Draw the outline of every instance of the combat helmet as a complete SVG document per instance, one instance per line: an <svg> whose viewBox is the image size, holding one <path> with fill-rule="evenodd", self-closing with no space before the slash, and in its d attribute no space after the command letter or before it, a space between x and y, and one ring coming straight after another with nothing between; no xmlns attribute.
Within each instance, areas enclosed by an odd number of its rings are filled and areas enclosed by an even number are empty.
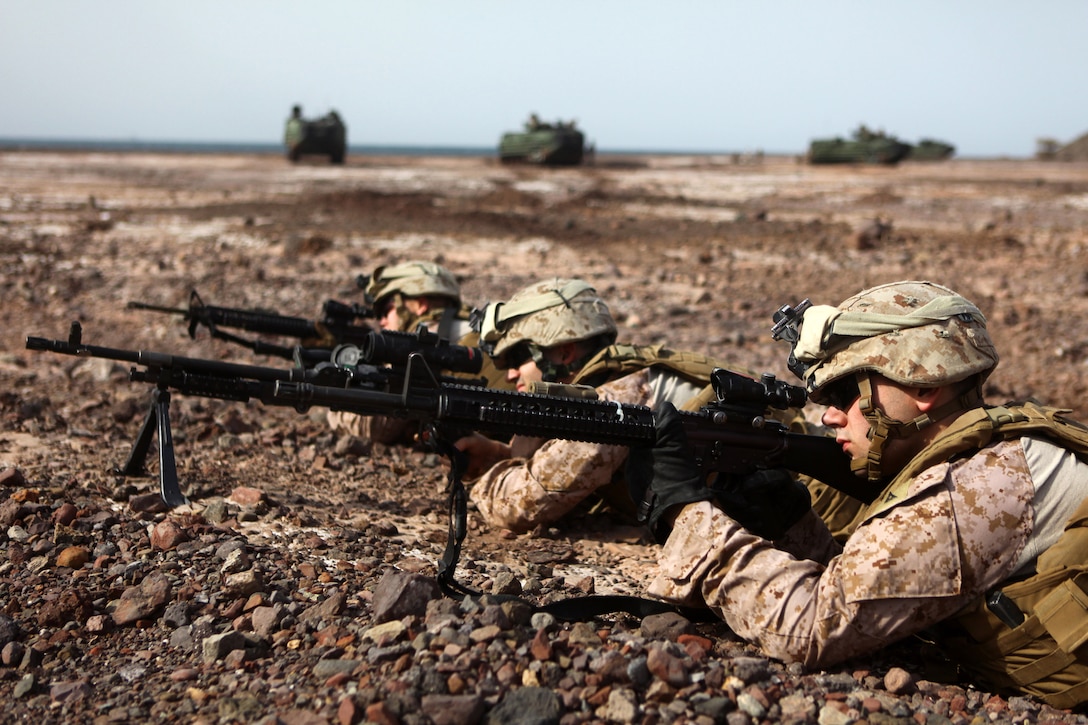
<svg viewBox="0 0 1088 725"><path fill-rule="evenodd" d="M508 301L488 304L484 311L480 334L482 343L492 356L499 367L512 367L507 354L516 347L523 344L545 374L545 380L564 373L545 362L541 353L543 349L563 344L600 338L604 345L614 342L618 332L615 322L606 304L588 282L578 279L561 279L557 278L533 284L516 293Z"/></svg>
<svg viewBox="0 0 1088 725"><path fill-rule="evenodd" d="M981 404L981 385L998 364L998 355L986 328L986 319L977 306L945 286L926 281L903 281L873 287L848 298L837 307L804 305L799 324L784 334L777 334L790 325L776 325L776 334L793 342L789 368L804 380L813 402L843 405L849 401L839 400L834 391L855 381L862 412L870 422L872 444L868 461L855 461L856 469L867 468L870 481L882 478L878 462L885 439L909 436L958 409L966 409ZM913 421L894 421L872 404L871 372L909 387L935 388L974 378L974 386L949 404Z"/></svg>
<svg viewBox="0 0 1088 725"><path fill-rule="evenodd" d="M444 313L445 306L436 306L425 314L419 315L409 310L405 303L406 298L435 297L449 300L449 307L459 307L461 303L460 287L453 274L447 269L437 264L424 261L413 261L395 265L379 266L369 277L361 276L356 281L365 291L366 300L376 309L378 318L384 317L387 310L395 308L400 331L412 331L419 325L439 319Z"/></svg>
<svg viewBox="0 0 1088 725"><path fill-rule="evenodd" d="M376 305L392 294L399 293L405 297L439 296L448 298L459 305L462 297L460 287L453 274L447 269L435 263L423 261L413 261L394 265L379 266L368 278L364 278L367 299Z"/></svg>

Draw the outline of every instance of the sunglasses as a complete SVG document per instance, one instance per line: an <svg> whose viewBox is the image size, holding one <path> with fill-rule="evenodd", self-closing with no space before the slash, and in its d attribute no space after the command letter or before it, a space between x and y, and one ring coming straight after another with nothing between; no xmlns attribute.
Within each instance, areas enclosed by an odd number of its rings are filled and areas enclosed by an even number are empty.
<svg viewBox="0 0 1088 725"><path fill-rule="evenodd" d="M842 411L847 411L850 407L860 396L860 392L856 376L851 375L835 381L822 390L822 397L826 405L837 408Z"/></svg>

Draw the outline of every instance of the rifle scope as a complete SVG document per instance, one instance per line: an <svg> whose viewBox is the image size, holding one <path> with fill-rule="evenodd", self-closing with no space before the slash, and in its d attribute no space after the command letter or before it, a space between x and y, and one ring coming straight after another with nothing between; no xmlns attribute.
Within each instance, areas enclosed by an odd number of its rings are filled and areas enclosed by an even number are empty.
<svg viewBox="0 0 1088 725"><path fill-rule="evenodd" d="M322 308L323 318L326 323L335 322L348 323L358 318L374 318L375 314L373 308L356 304L349 304L330 299L325 302Z"/></svg>
<svg viewBox="0 0 1088 725"><path fill-rule="evenodd" d="M803 387L793 385L777 380L773 374L763 373L759 380L725 369L719 368L712 371L711 380L719 401L725 404L740 406L753 405L761 410L771 407L782 410L793 407L803 407L807 400L807 393Z"/></svg>
<svg viewBox="0 0 1088 725"><path fill-rule="evenodd" d="M451 344L434 333L423 329L413 333L386 330L369 335L360 346L360 360L373 365L404 365L411 353L418 353L433 369L459 373L477 374L481 371L483 363L483 352L478 348Z"/></svg>

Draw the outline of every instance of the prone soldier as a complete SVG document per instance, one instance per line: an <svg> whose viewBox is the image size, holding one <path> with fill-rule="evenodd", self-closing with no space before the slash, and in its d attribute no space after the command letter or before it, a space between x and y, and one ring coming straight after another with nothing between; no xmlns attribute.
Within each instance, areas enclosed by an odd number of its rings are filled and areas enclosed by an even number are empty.
<svg viewBox="0 0 1088 725"><path fill-rule="evenodd" d="M365 280L365 294L372 306L380 329L413 333L421 324L442 339L458 345L473 347L479 346L479 337L470 324L471 309L462 303L460 286L453 274L443 266L427 261L411 261L400 264L380 266ZM379 416L361 416L351 412L329 411L327 421L334 431L386 444L411 443L415 438L416 424L409 420ZM505 387L504 377L485 355L481 374L489 387Z"/></svg>
<svg viewBox="0 0 1088 725"><path fill-rule="evenodd" d="M663 547L651 595L713 610L736 633L774 657L822 669L924 631L969 674L999 690L1032 693L1058 708L1082 707L1088 698L1088 429L1058 410L1030 401L988 406L981 388L999 361L982 312L964 297L931 281L904 281L866 289L838 305L779 310L776 332L793 344L789 367L804 381L813 401L828 405L822 422L831 428L859 478L874 494L845 543L837 543L812 511L802 515L774 542L742 526L727 503L714 499L691 465L676 414L664 406L657 417L658 439L654 447L633 449L627 465L632 498L650 502L648 521ZM762 494L772 501L800 484L780 476Z"/></svg>
<svg viewBox="0 0 1088 725"><path fill-rule="evenodd" d="M714 368L726 366L702 354L673 351L663 346L641 346L616 343L618 329L609 308L590 283L579 279L550 279L530 285L503 302L489 304L485 309L480 338L498 367L506 370L507 380L521 392L534 382L593 386L599 399L624 403L651 405L664 401L693 410L708 402L710 375ZM623 481L623 469L628 447L556 439L546 440L516 436L507 444L476 433L458 440L455 445L468 454L469 478L476 476L469 495L488 524L519 532L554 523L584 503L605 501L615 513L634 515Z"/></svg>

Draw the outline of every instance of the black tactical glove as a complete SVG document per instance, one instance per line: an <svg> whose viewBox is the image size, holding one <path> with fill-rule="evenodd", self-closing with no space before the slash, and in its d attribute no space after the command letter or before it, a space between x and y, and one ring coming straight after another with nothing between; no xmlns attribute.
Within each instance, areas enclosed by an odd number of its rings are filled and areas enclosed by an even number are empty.
<svg viewBox="0 0 1088 725"><path fill-rule="evenodd" d="M808 488L788 472L782 469L768 469L745 475L721 475L712 487L715 499L723 511L750 532L765 539L774 540L779 538L811 508L811 496Z"/></svg>
<svg viewBox="0 0 1088 725"><path fill-rule="evenodd" d="M673 404L666 402L655 408L656 443L651 447L632 447L626 464L626 478L630 495L637 508L639 522L648 524L651 533L658 542L663 542L671 531L671 526L662 521L664 514L672 507L697 501L710 500L713 496L695 465L687 446L686 436L679 413Z"/></svg>

